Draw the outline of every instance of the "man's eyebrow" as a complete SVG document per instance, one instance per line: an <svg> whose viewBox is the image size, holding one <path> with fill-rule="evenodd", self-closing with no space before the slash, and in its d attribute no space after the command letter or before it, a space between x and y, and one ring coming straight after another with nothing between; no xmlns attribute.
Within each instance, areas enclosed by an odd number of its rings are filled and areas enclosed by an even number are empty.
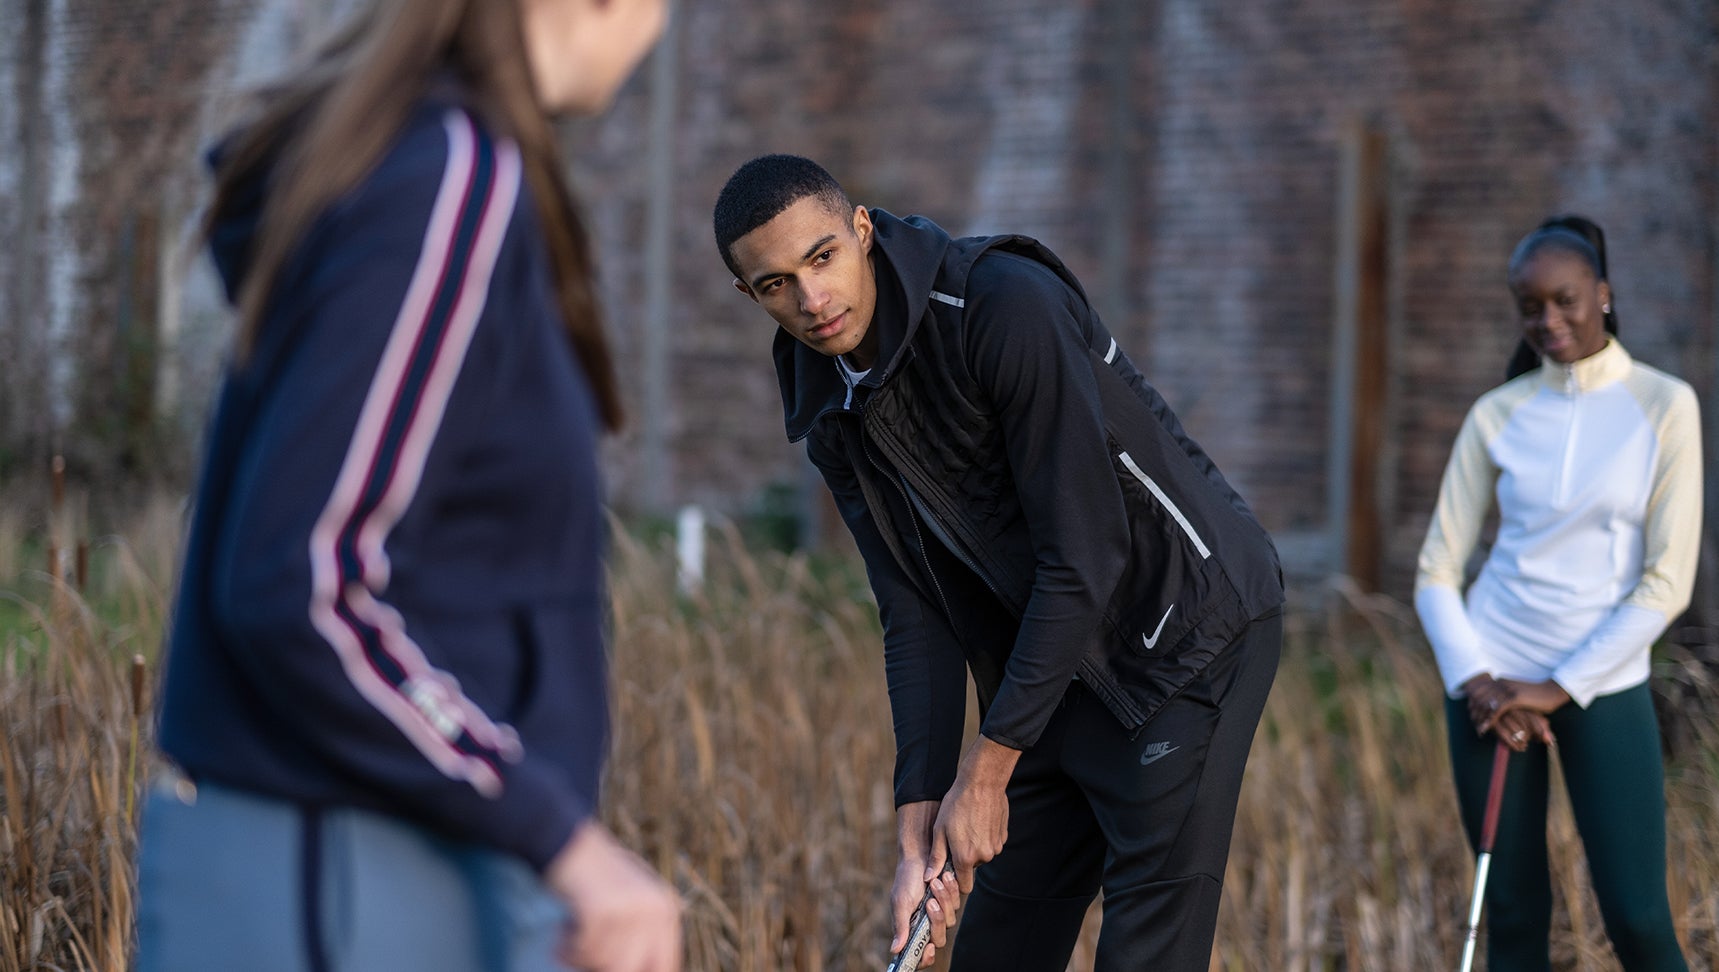
<svg viewBox="0 0 1719 972"><path fill-rule="evenodd" d="M836 234L828 234L813 243L803 254L801 258L802 263L810 259L818 252L830 243L837 239ZM766 272L759 275L752 280L750 286L755 289L759 287L768 279L782 275L778 272Z"/></svg>
<svg viewBox="0 0 1719 972"><path fill-rule="evenodd" d="M800 261L804 262L810 259L819 251L838 238L835 234L829 234L814 242L803 254Z"/></svg>

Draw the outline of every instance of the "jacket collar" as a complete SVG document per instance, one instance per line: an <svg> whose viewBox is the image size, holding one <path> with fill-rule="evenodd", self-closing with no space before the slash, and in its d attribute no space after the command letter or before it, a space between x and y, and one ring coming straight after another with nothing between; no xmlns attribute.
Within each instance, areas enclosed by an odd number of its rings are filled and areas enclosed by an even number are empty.
<svg viewBox="0 0 1719 972"><path fill-rule="evenodd" d="M873 209L874 243L872 254L879 293L871 326L879 336L878 359L861 386L875 389L887 380L901 367L913 338L924 319L951 238L940 227L923 217L898 218L881 209ZM774 337L773 351L784 408L786 432L791 442L804 438L822 415L842 409L848 391L832 359L805 346L780 328Z"/></svg>
<svg viewBox="0 0 1719 972"><path fill-rule="evenodd" d="M1544 359L1541 370L1541 380L1545 387L1558 393L1572 395L1589 392L1626 378L1634 360L1615 338L1608 338L1607 343L1599 352L1567 365Z"/></svg>

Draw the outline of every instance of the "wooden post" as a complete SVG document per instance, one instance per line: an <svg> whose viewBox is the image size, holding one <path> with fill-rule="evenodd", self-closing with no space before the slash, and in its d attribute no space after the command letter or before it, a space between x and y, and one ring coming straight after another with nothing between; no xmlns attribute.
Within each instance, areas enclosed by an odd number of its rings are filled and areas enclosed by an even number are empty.
<svg viewBox="0 0 1719 972"><path fill-rule="evenodd" d="M69 522L70 518L65 509L65 462L62 455L54 454L51 464L51 484L47 560L47 569L51 578L50 615L57 623L70 614L66 592Z"/></svg>
<svg viewBox="0 0 1719 972"><path fill-rule="evenodd" d="M668 430L671 349L669 343L675 274L671 272L676 244L674 228L676 191L676 118L678 103L679 18L674 0L668 0L668 25L652 56L650 97L651 103L646 210L645 306L642 331L642 398L640 440L643 503L650 512L665 512L672 499Z"/></svg>
<svg viewBox="0 0 1719 972"><path fill-rule="evenodd" d="M27 0L8 9L8 37L17 36L18 60L14 66L17 129L15 143L7 147L16 166L15 219L7 246L11 271L0 322L0 420L0 446L38 462L47 445L52 418L48 310L53 291L43 283L49 263L45 255L51 234L44 232L53 216L46 187L51 186L52 126L46 107L47 50L51 36L52 11L46 0Z"/></svg>
<svg viewBox="0 0 1719 972"><path fill-rule="evenodd" d="M1356 121L1345 131L1338 205L1331 442L1327 474L1329 486L1328 525L1331 535L1334 566L1366 590L1377 591L1382 583L1384 560L1384 513L1380 496L1381 458L1385 446L1388 381L1388 220L1389 158L1387 137L1375 128Z"/></svg>
<svg viewBox="0 0 1719 972"><path fill-rule="evenodd" d="M135 470L146 464L153 439L155 394L159 345L159 329L156 313L159 308L160 220L157 205L146 202L131 209L123 219L119 243L121 265L125 274L116 313L117 340L113 373L118 385L114 398L121 419L118 449L123 467Z"/></svg>
<svg viewBox="0 0 1719 972"><path fill-rule="evenodd" d="M54 454L51 463L51 510L57 519L63 511L65 498L65 461L62 454Z"/></svg>

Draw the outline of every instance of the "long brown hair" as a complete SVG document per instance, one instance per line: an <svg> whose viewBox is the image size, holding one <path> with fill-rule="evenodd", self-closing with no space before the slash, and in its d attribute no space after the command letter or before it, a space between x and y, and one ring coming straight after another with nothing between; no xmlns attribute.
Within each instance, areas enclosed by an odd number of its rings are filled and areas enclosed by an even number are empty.
<svg viewBox="0 0 1719 972"><path fill-rule="evenodd" d="M498 134L516 141L547 244L565 329L592 387L605 426L613 431L623 420L615 371L595 297L591 251L581 214L562 176L562 160L551 122L537 98L524 45L518 0L375 0L323 48L308 70L262 93L260 112L233 137L224 153L209 214L210 225L267 165L270 188L237 301L240 319L236 354L242 362L255 346L265 311L288 257L328 206L356 186L378 163L439 71L451 70L474 97L473 107Z"/></svg>

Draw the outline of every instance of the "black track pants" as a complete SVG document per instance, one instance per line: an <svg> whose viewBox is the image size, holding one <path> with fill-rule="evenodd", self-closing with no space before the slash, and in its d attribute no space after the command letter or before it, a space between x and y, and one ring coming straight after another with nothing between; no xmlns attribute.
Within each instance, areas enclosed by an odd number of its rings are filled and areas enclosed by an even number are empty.
<svg viewBox="0 0 1719 972"><path fill-rule="evenodd" d="M1282 616L1275 614L1254 621L1202 676L1160 710L1134 739L1091 693L1075 682L1036 746L1023 754L1009 783L1009 837L1000 856L979 868L953 950L952 972L1064 972L1089 902L1103 889L1104 909L1096 972L1150 969L1154 972L1202 972L1208 965L1243 769L1276 669L1281 648Z"/></svg>
<svg viewBox="0 0 1719 972"><path fill-rule="evenodd" d="M1664 783L1658 728L1647 684L1595 699L1586 710L1569 703L1549 717L1569 797L1607 932L1626 972L1687 972L1676 938L1667 894ZM1487 968L1492 972L1547 972L1551 967L1548 953L1552 906L1546 827L1549 786L1549 754L1545 746L1536 745L1510 759L1486 894ZM1447 700L1447 722L1459 800L1471 845L1481 830L1496 740L1476 737L1464 700Z"/></svg>

